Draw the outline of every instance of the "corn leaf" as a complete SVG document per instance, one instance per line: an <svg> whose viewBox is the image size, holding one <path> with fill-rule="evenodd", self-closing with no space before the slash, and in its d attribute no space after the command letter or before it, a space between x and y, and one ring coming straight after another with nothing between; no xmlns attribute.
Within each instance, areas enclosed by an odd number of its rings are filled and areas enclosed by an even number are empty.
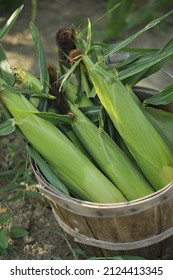
<svg viewBox="0 0 173 280"><path fill-rule="evenodd" d="M61 90L64 84L73 73L76 68L80 62L81 60L82 59L78 59L69 70L70 71L66 71L68 72L62 77L60 78L62 78L60 90Z"/></svg>
<svg viewBox="0 0 173 280"><path fill-rule="evenodd" d="M90 88L89 81L87 79L86 75L82 70L81 74L81 78L82 82L86 95L88 98L93 97L94 97L93 94L92 90Z"/></svg>
<svg viewBox="0 0 173 280"><path fill-rule="evenodd" d="M3 123L0 124L0 136L3 136L8 135L15 131L15 123L14 119L9 119Z"/></svg>
<svg viewBox="0 0 173 280"><path fill-rule="evenodd" d="M11 86L14 84L14 78L9 65L6 55L3 48L1 44L0 45L0 78L1 84L4 83L5 83Z"/></svg>
<svg viewBox="0 0 173 280"><path fill-rule="evenodd" d="M0 39L3 39L5 35L6 35L13 25L17 19L19 15L23 8L23 5L21 5L11 16L6 23L2 28L0 31Z"/></svg>
<svg viewBox="0 0 173 280"><path fill-rule="evenodd" d="M140 35L144 32L154 27L167 17L171 15L173 12L173 10L172 10L163 16L153 20L142 29L133 35L119 43L113 44L109 46L105 49L105 57L109 56L111 54L120 50L128 45L132 42Z"/></svg>
<svg viewBox="0 0 173 280"><path fill-rule="evenodd" d="M3 91L13 91L13 93L19 93L29 96L31 98L42 98L50 100L55 100L56 98L56 97L50 94L44 93L39 91L35 91L31 89L26 88L22 87L24 88L16 88L8 85L4 85L4 84L0 86L0 90Z"/></svg>
<svg viewBox="0 0 173 280"><path fill-rule="evenodd" d="M62 124L71 124L72 122L72 118L68 115L64 115L48 112L32 112L36 115L40 117L53 123L57 125Z"/></svg>
<svg viewBox="0 0 173 280"><path fill-rule="evenodd" d="M53 100L56 98L54 96L44 93L40 93L40 91L37 91L39 92L26 88L21 88L13 87L9 85L4 84L0 86L0 90L3 91L12 91L14 93L20 93L26 95L30 97L40 97L44 98L42 97Z"/></svg>
<svg viewBox="0 0 173 280"><path fill-rule="evenodd" d="M153 64L155 65L151 67L145 74L142 78L145 78L153 74L154 73L155 73L159 70L169 62L172 61L173 57L173 39L172 39L161 49L157 51L159 52L156 52L156 56L159 56L163 58L158 62L160 63Z"/></svg>
<svg viewBox="0 0 173 280"><path fill-rule="evenodd" d="M173 123L173 113L165 111L161 109L149 107L144 107L142 108L144 113L163 138L166 143L168 144L172 151L173 151L173 131L172 127Z"/></svg>
<svg viewBox="0 0 173 280"><path fill-rule="evenodd" d="M131 85L132 86L134 85L142 79L147 77L153 74L158 71L171 60L172 60L173 56L173 39L171 39L163 48L157 51L153 52L147 54L147 53L140 56L136 57L136 59L130 61L129 65L123 65L124 70L118 69L119 71L119 78L124 82L122 83L127 83Z"/></svg>
<svg viewBox="0 0 173 280"><path fill-rule="evenodd" d="M49 166L45 161L40 155L37 151L37 150L32 147L29 145L28 144L27 149L29 153L29 154L38 166L40 170L45 177L52 186L54 188L67 195L69 195L69 193L67 189L63 183L59 180L51 170L49 167Z"/></svg>
<svg viewBox="0 0 173 280"><path fill-rule="evenodd" d="M49 75L47 67L47 65L44 52L43 47L40 36L39 32L36 26L33 22L30 22L29 26L31 34L32 34L35 44L36 51L39 59L40 73L40 78L43 85L43 90L44 92L48 92L49 90Z"/></svg>
<svg viewBox="0 0 173 280"><path fill-rule="evenodd" d="M146 55L151 55L152 58L153 53L156 53L154 52L140 53L136 52L127 59L123 61L122 62L117 64L116 67L119 73L120 73L124 70L131 67L135 63L139 60L143 58L144 57L146 57Z"/></svg>
<svg viewBox="0 0 173 280"><path fill-rule="evenodd" d="M144 105L150 104L155 105L166 105L172 102L173 102L173 84L172 84L168 86L163 90L155 94L150 97L146 98L143 103L144 103Z"/></svg>
<svg viewBox="0 0 173 280"><path fill-rule="evenodd" d="M91 122L98 122L99 120L99 114L101 107L101 106L94 105L96 106L85 107L81 108L81 111L91 120L93 121Z"/></svg>
<svg viewBox="0 0 173 280"><path fill-rule="evenodd" d="M87 41L86 50L87 52L90 48L92 44L92 36L91 23L89 19L88 20L88 24L87 33L88 31L87 37Z"/></svg>
<svg viewBox="0 0 173 280"><path fill-rule="evenodd" d="M42 91L46 93L50 92L49 91L49 75L46 61L44 52L43 47L40 36L39 32L36 26L33 22L30 22L29 27L31 33L33 37L35 44L36 52L38 56L39 61L40 77L41 82L43 86L43 87ZM38 106L39 109L43 111L45 111L47 106L47 100L41 100Z"/></svg>

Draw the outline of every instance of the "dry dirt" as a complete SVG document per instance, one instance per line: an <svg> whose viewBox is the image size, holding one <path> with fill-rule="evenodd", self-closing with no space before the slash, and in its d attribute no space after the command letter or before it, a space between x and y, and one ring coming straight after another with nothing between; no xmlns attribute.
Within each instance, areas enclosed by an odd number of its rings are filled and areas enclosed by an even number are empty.
<svg viewBox="0 0 173 280"><path fill-rule="evenodd" d="M55 220L50 207L46 200L42 197L30 197L12 202L6 203L0 210L0 215L6 211L11 212L13 216L12 224L20 226L28 230L28 235L26 238L15 240L14 243L15 248L9 253L6 259L54 259L52 258L71 259L79 256L74 255L78 246L68 237L68 242L66 235L60 228ZM62 27L67 27L73 25L78 26L82 22L88 18L97 18L104 12L105 6L105 1L89 0L72 1L66 0L59 0L49 1L43 0L38 2L38 6L36 24L40 32L42 38L47 60L47 62L56 64L56 55L57 51L55 41L55 35L57 30ZM3 46L6 51L11 66L23 66L37 75L39 68L31 35L28 29L28 25L31 18L31 9L29 3L31 1L26 1L25 7L16 24L3 41ZM14 168L17 163L19 158L24 159L26 157L24 144L20 137L15 134L12 136L1 138L0 147L0 173ZM159 47L164 45L172 36L172 27L166 29L157 30L148 32L135 41L134 46L143 47ZM163 88L168 82L171 83L171 79L161 72L142 83L142 85L148 86L159 89ZM32 174L32 171L27 167L28 174L32 179L32 184L35 179ZM173 72L173 68L170 64L167 69ZM0 181L0 188L7 182ZM98 25L98 32L102 25ZM30 189L29 184L25 188ZM70 249L69 244L74 249ZM80 258L85 257L80 254ZM24 164L23 160L20 164Z"/></svg>

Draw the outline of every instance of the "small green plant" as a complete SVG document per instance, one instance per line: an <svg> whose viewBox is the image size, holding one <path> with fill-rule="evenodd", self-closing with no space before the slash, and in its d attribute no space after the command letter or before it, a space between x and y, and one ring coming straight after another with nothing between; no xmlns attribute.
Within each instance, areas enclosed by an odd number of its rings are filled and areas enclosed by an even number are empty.
<svg viewBox="0 0 173 280"><path fill-rule="evenodd" d="M23 200L28 197L40 195L36 188L36 182L33 177L33 174L30 169L30 163L29 159L23 150L23 146L21 141L16 134L16 138L12 139L5 137L1 138L0 148L1 152L0 175L0 206L11 201L15 202L16 201L21 199Z"/></svg>
<svg viewBox="0 0 173 280"><path fill-rule="evenodd" d="M0 217L0 255L4 257L6 257L8 254L10 250L14 249L15 245L14 244L14 240L18 238L22 238L26 236L27 236L28 233L24 228L16 226L9 226L9 223L7 226L7 222L8 224L12 217L13 216L9 213L5 213L1 216Z"/></svg>

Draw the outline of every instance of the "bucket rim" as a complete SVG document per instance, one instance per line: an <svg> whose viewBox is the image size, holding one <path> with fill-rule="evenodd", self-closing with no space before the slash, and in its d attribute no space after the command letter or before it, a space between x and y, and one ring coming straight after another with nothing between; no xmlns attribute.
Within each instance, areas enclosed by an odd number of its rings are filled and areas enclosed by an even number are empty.
<svg viewBox="0 0 173 280"><path fill-rule="evenodd" d="M151 207L155 207L160 204L168 200L173 198L173 181L161 189L147 196L134 200L125 202L113 203L99 203L83 200L63 194L63 193L57 190L44 178L39 169L37 165L34 161L31 161L31 166L39 184L39 189L43 196L44 196L55 203L70 211L77 213L80 215L86 214L84 215L89 216L94 212L99 216L114 216L128 215L132 214L136 212L141 212ZM102 210L104 213L103 215Z"/></svg>

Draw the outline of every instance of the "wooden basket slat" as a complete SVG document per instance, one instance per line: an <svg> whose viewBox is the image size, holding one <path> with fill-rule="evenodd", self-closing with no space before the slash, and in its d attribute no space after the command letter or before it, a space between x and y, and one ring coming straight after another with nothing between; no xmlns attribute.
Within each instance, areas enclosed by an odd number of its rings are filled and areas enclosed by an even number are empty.
<svg viewBox="0 0 173 280"><path fill-rule="evenodd" d="M60 207L57 206L59 205L54 204L51 202L52 207L55 217L62 228L68 233L73 236L75 236L70 232L74 231L76 234L80 232L84 232L90 237L95 238L92 231L90 230L84 217L78 216L76 214L69 212L65 209ZM102 254L99 248L94 247L94 249L92 248L87 248L90 250L87 250L89 254L93 253L93 249L96 256L102 256ZM85 247L85 246L86 245L82 246Z"/></svg>

